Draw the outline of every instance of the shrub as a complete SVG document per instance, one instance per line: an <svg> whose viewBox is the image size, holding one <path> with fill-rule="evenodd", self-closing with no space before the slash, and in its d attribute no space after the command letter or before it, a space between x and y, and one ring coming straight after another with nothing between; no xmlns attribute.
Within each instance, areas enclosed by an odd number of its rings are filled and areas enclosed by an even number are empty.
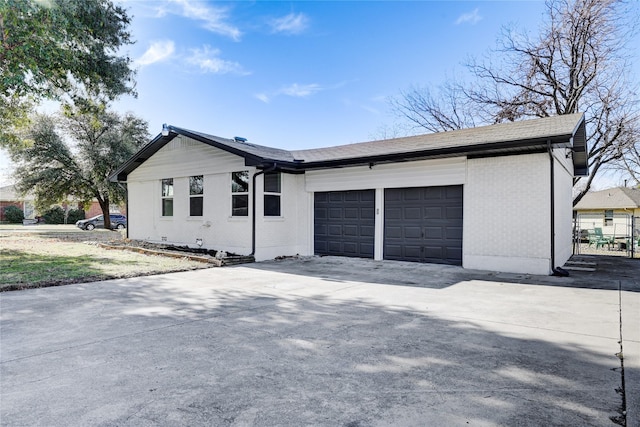
<svg viewBox="0 0 640 427"><path fill-rule="evenodd" d="M47 224L64 224L64 210L59 206L55 206L44 212L43 216Z"/></svg>
<svg viewBox="0 0 640 427"><path fill-rule="evenodd" d="M4 217L7 222L12 223L22 223L24 218L24 214L23 210L14 205L4 207Z"/></svg>
<svg viewBox="0 0 640 427"><path fill-rule="evenodd" d="M79 209L70 209L68 213L67 219L67 223L70 224L75 224L78 220L85 219L85 213L83 210Z"/></svg>

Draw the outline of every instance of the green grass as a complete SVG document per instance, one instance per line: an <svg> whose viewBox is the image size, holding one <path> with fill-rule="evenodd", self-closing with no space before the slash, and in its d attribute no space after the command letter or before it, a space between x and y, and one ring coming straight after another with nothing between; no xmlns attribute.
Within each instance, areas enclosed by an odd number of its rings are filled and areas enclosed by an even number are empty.
<svg viewBox="0 0 640 427"><path fill-rule="evenodd" d="M46 283L69 283L81 278L98 278L104 276L104 271L97 267L89 260L75 256L54 256L30 253L17 250L0 250L0 255L2 262L0 269L0 283L4 284L25 285L36 285Z"/></svg>
<svg viewBox="0 0 640 427"><path fill-rule="evenodd" d="M63 233L57 234L2 231L0 235L0 291L61 285L73 283L88 282L116 278L123 278L208 267L211 266L182 258L170 258L159 256L153 256L121 250L108 250L94 244L98 241L106 241L106 237L113 238L111 232L97 233Z"/></svg>

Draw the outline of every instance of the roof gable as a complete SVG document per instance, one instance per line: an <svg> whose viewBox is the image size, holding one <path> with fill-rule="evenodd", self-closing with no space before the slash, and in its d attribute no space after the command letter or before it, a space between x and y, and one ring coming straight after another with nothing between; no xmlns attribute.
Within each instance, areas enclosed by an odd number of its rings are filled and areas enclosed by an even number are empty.
<svg viewBox="0 0 640 427"><path fill-rule="evenodd" d="M565 147L573 150L574 171L576 175L587 175L586 142L583 113L516 122L504 123L481 127L392 139L305 150L286 150L253 144L241 139L229 139L168 125L166 135L160 134L111 175L111 180L125 181L128 174L178 135L183 135L245 158L245 165L261 168L274 167L285 172L301 172L306 170L380 163L386 163L457 156L477 157L514 154L523 154L547 151L549 143L555 147Z"/></svg>

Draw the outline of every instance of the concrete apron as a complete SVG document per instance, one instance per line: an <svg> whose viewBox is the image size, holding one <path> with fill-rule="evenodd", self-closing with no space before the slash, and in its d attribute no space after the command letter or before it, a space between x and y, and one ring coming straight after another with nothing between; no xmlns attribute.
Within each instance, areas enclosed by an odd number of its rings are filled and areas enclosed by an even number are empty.
<svg viewBox="0 0 640 427"><path fill-rule="evenodd" d="M553 278L518 278L532 283L508 283L453 267L353 260L312 258L42 289L1 294L0 375L0 421L2 425L396 425L614 425L609 417L620 416L620 345L620 304L622 300L626 382L636 393L626 393L630 425L637 425L637 378L640 371L639 292L564 286Z"/></svg>

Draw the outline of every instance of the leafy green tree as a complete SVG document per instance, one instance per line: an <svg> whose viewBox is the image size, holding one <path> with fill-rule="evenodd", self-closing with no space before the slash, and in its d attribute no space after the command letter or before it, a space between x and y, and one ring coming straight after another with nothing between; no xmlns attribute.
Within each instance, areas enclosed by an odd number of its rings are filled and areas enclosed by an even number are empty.
<svg viewBox="0 0 640 427"><path fill-rule="evenodd" d="M125 9L107 0L0 0L0 146L9 147L19 142L13 129L25 124L27 113L36 102L43 98L72 101L79 105L82 99L101 97L110 101L121 94L135 94L133 78L134 73L130 67L132 60L121 52L122 47L133 43L128 28L130 20Z"/></svg>
<svg viewBox="0 0 640 427"><path fill-rule="evenodd" d="M44 115L36 115L24 139L24 148L13 153L12 157L16 165L17 188L20 192L32 191L36 198L37 207L49 206L62 200L73 199L81 203L88 203L94 198L98 201L105 219L105 228L110 229L109 212L109 204L123 202L126 192L119 184L108 181L110 173L132 156L149 138L146 122L130 113L123 115L108 111L104 105L94 105L89 112L68 107L59 119ZM69 138L64 140L61 134Z"/></svg>

